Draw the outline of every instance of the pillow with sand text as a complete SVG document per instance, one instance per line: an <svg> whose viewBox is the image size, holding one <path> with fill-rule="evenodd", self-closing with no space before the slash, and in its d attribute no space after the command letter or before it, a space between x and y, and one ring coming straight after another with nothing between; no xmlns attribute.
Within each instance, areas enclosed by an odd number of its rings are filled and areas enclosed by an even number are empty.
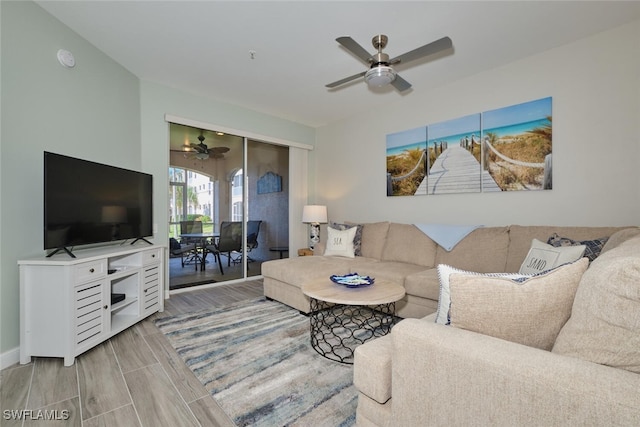
<svg viewBox="0 0 640 427"><path fill-rule="evenodd" d="M530 249L526 257L519 270L519 274L535 274L550 270L560 265L576 261L582 257L587 246L582 245L563 247L555 247L533 238Z"/></svg>
<svg viewBox="0 0 640 427"><path fill-rule="evenodd" d="M340 230L329 227L327 228L328 236L324 256L338 256L350 258L355 258L354 238L358 227L354 227L344 230Z"/></svg>

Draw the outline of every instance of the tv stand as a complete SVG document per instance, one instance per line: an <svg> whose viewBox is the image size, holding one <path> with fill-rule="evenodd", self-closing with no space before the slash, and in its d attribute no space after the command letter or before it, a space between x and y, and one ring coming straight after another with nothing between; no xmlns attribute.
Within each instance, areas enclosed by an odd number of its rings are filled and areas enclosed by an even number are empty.
<svg viewBox="0 0 640 427"><path fill-rule="evenodd" d="M165 248L159 245L113 247L76 250L74 259L65 256L52 258L42 256L18 261L20 272L20 364L30 363L32 356L64 358L64 366L73 365L75 357L89 350L156 312L164 310L165 268Z"/></svg>
<svg viewBox="0 0 640 427"><path fill-rule="evenodd" d="M45 256L48 257L48 258L52 256L57 253L57 252L62 251L66 252L70 257L75 258L77 257L66 247L61 247L57 248Z"/></svg>
<svg viewBox="0 0 640 427"><path fill-rule="evenodd" d="M141 240L149 244L149 245L153 245L153 243L152 243L145 238L143 237L137 237L133 242L132 240L131 245L134 245L137 241Z"/></svg>

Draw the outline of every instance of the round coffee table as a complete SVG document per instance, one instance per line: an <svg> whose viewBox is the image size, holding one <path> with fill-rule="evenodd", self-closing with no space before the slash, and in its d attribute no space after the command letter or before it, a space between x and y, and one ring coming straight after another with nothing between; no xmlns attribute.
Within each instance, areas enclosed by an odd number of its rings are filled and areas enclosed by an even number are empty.
<svg viewBox="0 0 640 427"><path fill-rule="evenodd" d="M310 322L311 344L315 351L328 359L348 364L353 364L355 348L368 340L388 334L393 326L397 321L395 314L395 303L405 295L404 287L390 281L382 279L376 279L374 285L351 288L334 283L328 277L313 280L303 285L301 291L310 298Z"/></svg>

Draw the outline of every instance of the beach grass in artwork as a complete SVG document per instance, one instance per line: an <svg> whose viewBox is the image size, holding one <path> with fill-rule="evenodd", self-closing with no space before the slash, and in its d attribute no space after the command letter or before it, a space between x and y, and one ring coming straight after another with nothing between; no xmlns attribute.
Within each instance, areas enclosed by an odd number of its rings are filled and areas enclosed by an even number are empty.
<svg viewBox="0 0 640 427"><path fill-rule="evenodd" d="M552 121L551 108L552 98L550 97L485 112L470 115L388 135L386 148L387 194L395 196L479 192L551 189L552 143Z"/></svg>
<svg viewBox="0 0 640 427"><path fill-rule="evenodd" d="M423 149L416 148L403 151L403 153L387 156L387 172L393 177L406 177L405 179L392 180L392 192L394 196L411 195L415 195L418 188L425 177L425 168L424 161L421 160L424 153ZM409 173L417 166L417 168L414 173Z"/></svg>
<svg viewBox="0 0 640 427"><path fill-rule="evenodd" d="M427 144L426 133L426 127L422 127L393 134L387 135L387 150L386 163L387 175L389 178L387 195L399 196L415 195L418 188L424 179L426 174L424 157Z"/></svg>
<svg viewBox="0 0 640 427"><path fill-rule="evenodd" d="M483 113L484 139L489 142L489 150L484 158L487 164L485 168L503 191L551 189L551 177L552 132L551 97L542 99Z"/></svg>

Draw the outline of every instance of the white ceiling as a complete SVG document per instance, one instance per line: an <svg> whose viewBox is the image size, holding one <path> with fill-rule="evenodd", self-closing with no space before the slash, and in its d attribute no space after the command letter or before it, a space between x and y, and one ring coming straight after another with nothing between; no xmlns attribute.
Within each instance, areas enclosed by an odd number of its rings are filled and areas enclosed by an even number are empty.
<svg viewBox="0 0 640 427"><path fill-rule="evenodd" d="M107 1L85 0L81 1L36 1L39 5L141 79L158 83L312 126L320 126L372 108L379 108L433 87L448 83L640 18L640 1L444 1L351 1ZM453 53L397 66L397 71L414 86L402 95L390 87L373 91L361 80L330 91L323 85L365 70L366 66L334 40L348 34L373 54L371 38L380 32L390 38L385 52L394 57L447 35L454 43ZM256 51L253 60L249 51Z"/></svg>

